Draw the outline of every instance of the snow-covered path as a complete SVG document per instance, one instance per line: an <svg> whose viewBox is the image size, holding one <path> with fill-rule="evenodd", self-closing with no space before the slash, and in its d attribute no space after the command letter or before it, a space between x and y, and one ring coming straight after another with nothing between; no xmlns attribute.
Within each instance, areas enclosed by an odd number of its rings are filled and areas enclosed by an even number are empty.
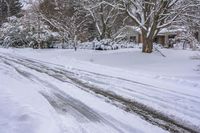
<svg viewBox="0 0 200 133"><path fill-rule="evenodd" d="M9 56L2 54L1 55L3 63L13 67L17 72L30 80L35 82L50 89L52 91L42 92L41 93L49 102L55 109L58 112L62 114L69 114L81 121L86 121L88 120L93 123L102 123L107 126L109 130L111 129L115 132L140 132L140 128L136 130L136 126L123 124L124 122L120 121L116 122L113 118L103 117L94 111L90 108L85 105L88 105L79 101L81 100L77 100L63 93L58 86L58 84L55 85L44 80L39 79L43 76L37 74L33 74L33 69L40 73L38 74L45 73L48 78L55 78L53 80L57 79L60 84L71 84L81 91L84 90L87 95L91 95L96 97L99 96L101 100L104 99L116 106L130 112L135 113L149 122L172 131L176 131L183 132L183 130L190 131L198 132L198 128L200 111L198 107L200 106L198 92L191 94L185 93L181 91L170 88L167 89L162 87L159 87L144 83L119 77L114 77L106 75L94 73L82 70L76 69L72 69L68 70L58 66L54 65L46 64L33 60L13 57L12 55ZM95 129L88 128L88 133ZM107 131L101 128L100 127L101 131ZM187 120L187 124L182 120ZM145 129L146 130L141 132L150 132ZM117 123L121 126L116 126L116 123ZM26 71L23 71L28 68L30 68ZM19 69L19 66L23 68ZM144 106L148 104L148 107ZM83 126L82 128L86 130ZM89 94L86 92L90 92ZM159 111L163 113L157 112Z"/></svg>
<svg viewBox="0 0 200 133"><path fill-rule="evenodd" d="M28 61L24 59L19 59L7 56L1 54L0 64L1 68L0 70L1 76L1 85L0 89L1 93L0 98L1 104L0 111L1 109L0 118L0 132L7 133L24 133L28 132L37 133L45 133L43 132L53 133L62 132L60 133L71 132L82 133L84 132L89 133L93 132L97 133L108 132L118 133L147 132L165 132L164 130L147 122L136 115L125 111L109 103L104 101L104 99L81 89L76 84L72 84L70 80L65 77L61 77L59 71L55 72L58 69L43 65L39 63Z"/></svg>

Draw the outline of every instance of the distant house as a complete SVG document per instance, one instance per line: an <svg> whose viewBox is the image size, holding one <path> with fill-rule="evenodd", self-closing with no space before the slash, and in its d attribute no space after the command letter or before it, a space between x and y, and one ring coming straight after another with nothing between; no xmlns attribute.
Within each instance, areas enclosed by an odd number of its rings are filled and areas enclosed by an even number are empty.
<svg viewBox="0 0 200 133"><path fill-rule="evenodd" d="M175 37L180 35L182 32L186 32L186 29L183 27L172 27L168 28L163 28L158 34L154 41L155 43L162 44L164 46L165 46L169 47L173 45L174 42L175 44Z"/></svg>
<svg viewBox="0 0 200 133"><path fill-rule="evenodd" d="M175 37L178 36L184 32L186 32L186 29L183 27L171 27L167 28L163 28L158 34L154 40L155 43L162 44L164 46L170 47L174 42L175 44ZM125 40L130 41L128 42L142 43L142 39L141 32L139 28L134 26L126 26L119 30L113 37L114 39L118 41ZM200 43L200 31L195 32L195 35L194 35L198 42L199 41Z"/></svg>
<svg viewBox="0 0 200 133"><path fill-rule="evenodd" d="M126 26L124 27L117 32L117 33L112 36L113 39L114 37L115 41L121 41L126 40L130 42L134 42L139 43L141 39L140 39L139 35L140 37L140 29L138 27L132 26Z"/></svg>
<svg viewBox="0 0 200 133"><path fill-rule="evenodd" d="M182 38L182 40L192 41L191 39L196 39L199 43L200 41L200 31L197 31L192 35L188 36L190 34L187 34L187 32L186 28L182 27L171 27L169 28L165 28L161 30L155 39L155 42L163 45L164 46L170 47L179 40L180 42L181 40L180 38ZM193 38L191 38L191 36L195 37ZM184 35L188 35L186 36Z"/></svg>

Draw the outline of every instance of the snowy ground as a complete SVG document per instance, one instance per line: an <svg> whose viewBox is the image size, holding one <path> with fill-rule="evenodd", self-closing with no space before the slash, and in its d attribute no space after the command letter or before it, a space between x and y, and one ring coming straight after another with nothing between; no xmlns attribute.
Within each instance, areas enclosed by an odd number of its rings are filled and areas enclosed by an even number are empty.
<svg viewBox="0 0 200 133"><path fill-rule="evenodd" d="M21 49L0 49L0 92L0 132L7 133L20 133L31 132L35 133L80 132L128 132L166 132L161 128L157 124L153 125L150 119L137 112L126 111L119 104L119 100L124 99L141 103L149 108L157 111L171 120L175 120L179 124L198 132L200 127L200 81L200 73L195 70L200 61L195 60L191 60L191 57L197 53L192 51L172 50L161 50L168 57L164 58L158 53L154 53L150 55L141 53L139 49L128 49L113 51L99 51L79 50L77 53L72 50L43 50ZM73 83L67 78L75 79L78 81ZM114 95L119 98L110 100L109 98ZM84 88L77 85L80 81ZM130 105L124 105L128 110ZM103 96L107 95L108 99ZM143 117L148 120L146 122ZM90 90L85 89L90 88Z"/></svg>

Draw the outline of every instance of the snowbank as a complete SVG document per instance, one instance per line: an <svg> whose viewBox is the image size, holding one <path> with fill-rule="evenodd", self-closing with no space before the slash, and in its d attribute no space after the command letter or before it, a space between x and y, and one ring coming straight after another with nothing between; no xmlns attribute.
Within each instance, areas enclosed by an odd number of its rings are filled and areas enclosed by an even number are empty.
<svg viewBox="0 0 200 133"><path fill-rule="evenodd" d="M0 116L0 132L3 133L61 133L59 126L59 125L56 119L56 113L48 103L38 92L38 91L43 88L37 88L39 87L33 85L28 81L19 76L16 75L18 75L15 70L10 71L11 69L7 65L5 66L0 60Z"/></svg>

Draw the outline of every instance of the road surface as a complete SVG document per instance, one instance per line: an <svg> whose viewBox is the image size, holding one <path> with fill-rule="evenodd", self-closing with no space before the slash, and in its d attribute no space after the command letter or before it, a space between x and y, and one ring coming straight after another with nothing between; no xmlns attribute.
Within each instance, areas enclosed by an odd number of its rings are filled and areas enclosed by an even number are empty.
<svg viewBox="0 0 200 133"><path fill-rule="evenodd" d="M172 101L166 101L162 98L164 95L162 89L155 86L131 80L124 79L119 77L115 77L81 70L77 69L73 69L70 71L58 65L45 63L43 62L31 59L0 53L0 57L1 63L13 68L18 74L35 83L46 88L44 91L38 92L43 96L62 118L68 116L73 117L74 121L78 124L78 132L99 132L94 130L96 128L101 132L107 132L107 131L123 133L125 132L129 133L138 132L146 132L144 127L138 128L132 123L127 123L119 118L116 117L117 112L124 112L131 118L124 118L127 119L139 119L138 123L143 123L147 124L147 127L154 127L151 132L159 131L160 132L188 132L194 133L199 131L198 128L190 124L186 124L178 120L168 116L163 113L136 100L133 98L142 96L144 100L151 100L159 104L167 105L169 107L174 105L173 98L181 98L193 103L200 105L199 97L195 97L179 93L175 91L165 90L166 93L172 96ZM113 108L117 108L116 113L110 112L110 114L104 114L97 108L92 108L91 105L87 105L92 101L81 101L78 96L74 97L59 87L59 85L53 83L51 79L53 79L62 84L68 86L73 86L82 93L93 97L98 101L105 103ZM198 116L200 109L188 110L188 114L198 118ZM132 89L132 87L141 87L137 91ZM151 92L157 93L156 97L151 95ZM184 109L184 105L176 109ZM127 97L119 94L127 94ZM104 107L100 107L101 109L106 110ZM93 123L89 125L85 123ZM118 93L114 92L117 90Z"/></svg>

